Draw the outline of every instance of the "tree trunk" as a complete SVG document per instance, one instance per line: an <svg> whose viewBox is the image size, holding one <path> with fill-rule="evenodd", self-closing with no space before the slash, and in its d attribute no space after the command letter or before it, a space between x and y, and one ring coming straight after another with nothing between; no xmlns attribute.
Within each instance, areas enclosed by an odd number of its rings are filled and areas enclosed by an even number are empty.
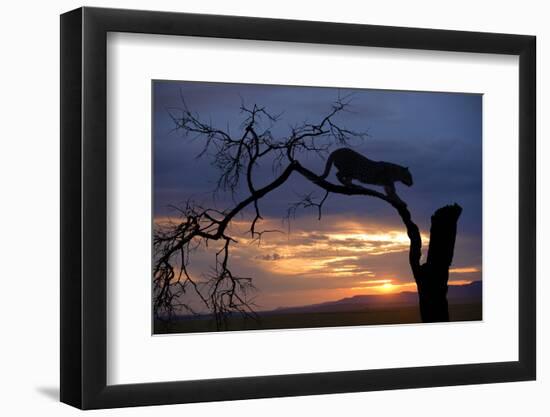
<svg viewBox="0 0 550 417"><path fill-rule="evenodd" d="M457 222L463 208L455 204L440 208L433 214L431 219L430 240L426 264L421 265L416 281L418 290L421 317L423 322L442 322L449 321L449 317L447 297L449 270L453 257L457 228Z"/></svg>

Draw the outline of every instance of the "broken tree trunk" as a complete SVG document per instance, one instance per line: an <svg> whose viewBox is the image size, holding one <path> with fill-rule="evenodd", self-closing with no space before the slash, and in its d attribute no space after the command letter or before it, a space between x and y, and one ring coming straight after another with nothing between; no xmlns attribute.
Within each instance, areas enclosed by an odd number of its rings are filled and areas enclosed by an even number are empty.
<svg viewBox="0 0 550 417"><path fill-rule="evenodd" d="M431 220L430 239L427 260L420 268L419 273L415 276L417 284L422 322L442 322L449 321L449 316L447 296L449 272L449 268L452 262L456 237L458 219L462 211L460 205L454 204L439 208L432 216Z"/></svg>

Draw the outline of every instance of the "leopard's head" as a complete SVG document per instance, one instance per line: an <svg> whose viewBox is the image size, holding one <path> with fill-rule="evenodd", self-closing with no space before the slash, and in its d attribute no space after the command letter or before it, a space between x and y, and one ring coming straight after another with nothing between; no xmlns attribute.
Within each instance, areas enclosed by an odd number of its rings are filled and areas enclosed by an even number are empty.
<svg viewBox="0 0 550 417"><path fill-rule="evenodd" d="M401 182L409 187L413 185L413 181L412 176L408 168L409 167L404 167L402 171L402 173Z"/></svg>

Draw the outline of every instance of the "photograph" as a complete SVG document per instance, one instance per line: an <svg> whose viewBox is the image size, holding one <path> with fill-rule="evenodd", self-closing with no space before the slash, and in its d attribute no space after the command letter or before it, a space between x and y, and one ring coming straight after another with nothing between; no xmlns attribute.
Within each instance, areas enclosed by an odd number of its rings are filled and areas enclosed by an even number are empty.
<svg viewBox="0 0 550 417"><path fill-rule="evenodd" d="M153 160L152 317L154 334L412 324L482 320L482 94L231 83L167 80L152 80L152 148Z"/></svg>

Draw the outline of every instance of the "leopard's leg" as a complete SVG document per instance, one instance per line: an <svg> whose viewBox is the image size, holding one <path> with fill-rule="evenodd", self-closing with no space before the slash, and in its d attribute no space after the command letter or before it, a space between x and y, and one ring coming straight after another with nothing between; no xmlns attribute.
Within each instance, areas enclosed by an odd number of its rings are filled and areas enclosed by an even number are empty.
<svg viewBox="0 0 550 417"><path fill-rule="evenodd" d="M399 198L399 197L396 192L394 183L390 183L390 184L384 186L385 191L387 196L401 204L405 204L405 202Z"/></svg>
<svg viewBox="0 0 550 417"><path fill-rule="evenodd" d="M350 178L346 176L340 171L339 170L336 174L336 176L340 183L341 183L346 186L351 187L353 186L351 178Z"/></svg>
<svg viewBox="0 0 550 417"><path fill-rule="evenodd" d="M397 196L394 183L390 183L390 184L384 186L384 190L385 190L387 196L392 197L397 197Z"/></svg>

